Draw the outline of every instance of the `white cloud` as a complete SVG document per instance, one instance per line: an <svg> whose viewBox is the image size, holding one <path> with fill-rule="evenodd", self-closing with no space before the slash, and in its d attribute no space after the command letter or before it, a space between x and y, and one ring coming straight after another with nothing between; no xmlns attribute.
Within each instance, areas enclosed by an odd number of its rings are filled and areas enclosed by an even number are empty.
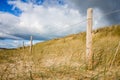
<svg viewBox="0 0 120 80"><path fill-rule="evenodd" d="M0 23L1 21L0 27L0 31L2 28L2 32L3 31L9 34L11 33L11 29L12 31L15 27L16 26L17 26L18 21L19 23L18 19L19 21L18 17L17 17L13 15L8 13L0 12ZM6 31L7 31L8 32L6 32Z"/></svg>
<svg viewBox="0 0 120 80"><path fill-rule="evenodd" d="M49 6L47 7L43 5L37 5L30 3L24 3L20 1L10 1L9 4L14 5L13 10L14 10L16 6L18 8L23 11L22 12L19 17L13 15L9 13L6 13L0 12L0 38L5 38L20 39L25 37L28 36L32 35L40 39L50 39L55 37L64 36L67 34L77 33L78 32L82 31L86 29L86 24L82 24L74 25L72 25L82 21L86 16L83 16L79 11L79 10L72 8L68 7L66 3L66 5L58 6ZM109 23L105 20L107 19L102 19L102 22L96 21L96 18L95 19L95 23L94 28L98 28L97 27L102 25L103 24L107 24ZM97 16L103 16L102 11L96 8L94 12L95 12L96 17L98 18ZM27 46L29 43L29 41L27 41ZM8 45L7 42L6 45ZM5 43L4 44L5 46Z"/></svg>
<svg viewBox="0 0 120 80"><path fill-rule="evenodd" d="M30 41L28 40L0 40L0 48L12 48L23 47L23 43L24 41L24 46L29 46L30 45ZM44 41L34 40L33 39L33 44L35 44L39 42L43 42Z"/></svg>
<svg viewBox="0 0 120 80"><path fill-rule="evenodd" d="M15 16L9 13L0 13L0 21L2 24L0 26L0 30L1 30L7 34L16 35L17 38L17 35L28 36L32 35L40 38L41 37L45 37L43 38L48 39L56 37L63 36L67 34L70 34L75 33L80 31L85 30L85 28L86 24L73 25L74 24L79 22L84 19L85 16L83 16L78 12L80 11L72 8L70 8L66 5L58 6L50 6L46 7L43 5L37 5L30 3L26 3L19 1L9 1L9 4L13 5L23 11L21 15L18 17ZM96 21L96 18L100 17L98 16L103 16L102 11L101 12L98 8L94 9L95 15L97 15L95 19L95 23L98 23L94 25L95 29L98 25L101 26L103 24L107 24L106 19L102 19L102 23L98 21ZM70 28L66 26L71 26L72 24L71 28Z"/></svg>
<svg viewBox="0 0 120 80"><path fill-rule="evenodd" d="M22 41L20 40L0 40L0 48L14 48L22 46Z"/></svg>
<svg viewBox="0 0 120 80"><path fill-rule="evenodd" d="M101 27L108 26L110 24L108 20L105 18L105 14L103 14L101 10L99 8L95 8L94 10L94 14L93 12L94 16L93 18L94 24L93 28L95 29Z"/></svg>
<svg viewBox="0 0 120 80"><path fill-rule="evenodd" d="M21 39L22 41L22 38L11 35L8 34L3 32L0 32L0 38L7 38L19 40Z"/></svg>
<svg viewBox="0 0 120 80"><path fill-rule="evenodd" d="M35 35L39 37L43 36L48 39L51 38L59 36L64 36L66 34L71 33L77 31L77 29L73 30L73 28L64 28L66 27L73 24L80 22L83 18L79 12L79 11L68 7L67 5L57 6L52 6L46 7L43 5L37 5L30 3L24 3L20 1L10 1L9 4L13 5L18 8L23 11L22 14L18 17L14 16L14 15L7 13L0 13L0 22L4 24L2 24L0 25L0 29L6 29L7 33L15 35ZM65 32L60 31L64 29L67 29L63 31ZM73 26L74 27L77 25ZM79 26L78 28L80 28Z"/></svg>

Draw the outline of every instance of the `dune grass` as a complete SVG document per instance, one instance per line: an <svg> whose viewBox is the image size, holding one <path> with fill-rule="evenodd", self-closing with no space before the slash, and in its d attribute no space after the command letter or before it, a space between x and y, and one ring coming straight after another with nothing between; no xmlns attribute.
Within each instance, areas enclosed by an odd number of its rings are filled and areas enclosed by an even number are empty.
<svg viewBox="0 0 120 80"><path fill-rule="evenodd" d="M0 67L3 68L0 72L0 79L3 80L29 80L119 80L120 78L120 49L119 45L120 39L120 25L114 25L110 27L101 28L93 31L93 43L94 63L94 69L90 71L86 69L85 62L85 48L86 42L85 44L86 38L86 33L84 32L67 36L63 38L59 38L36 44L33 46L32 53L29 52L29 47L24 48L20 48L13 50L1 50L0 53Z"/></svg>

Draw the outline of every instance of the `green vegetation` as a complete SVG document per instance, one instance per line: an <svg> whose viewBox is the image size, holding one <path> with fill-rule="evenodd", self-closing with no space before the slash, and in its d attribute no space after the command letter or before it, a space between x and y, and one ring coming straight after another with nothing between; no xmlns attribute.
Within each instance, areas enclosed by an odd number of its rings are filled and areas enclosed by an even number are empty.
<svg viewBox="0 0 120 80"><path fill-rule="evenodd" d="M85 39L86 33L84 32L67 36L63 38L59 38L36 44L33 47L32 53L29 52L29 47L24 48L20 48L13 50L0 50L0 66L3 70L0 70L0 79L3 80L51 80L119 80L120 78L120 45L119 47L120 41L120 25L114 25L114 26L102 28L93 31L93 41L94 65L94 69L90 71L86 70L85 63L85 44L86 46Z"/></svg>

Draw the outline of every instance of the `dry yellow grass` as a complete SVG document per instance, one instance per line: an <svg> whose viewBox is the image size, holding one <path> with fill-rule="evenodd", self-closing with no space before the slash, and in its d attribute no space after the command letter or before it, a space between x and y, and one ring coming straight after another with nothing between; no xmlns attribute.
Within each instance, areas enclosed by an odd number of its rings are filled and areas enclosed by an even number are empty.
<svg viewBox="0 0 120 80"><path fill-rule="evenodd" d="M120 39L120 25L115 25L111 27L107 27L103 28L93 31L93 42L94 62L94 69L91 71L87 71L85 65L85 44L86 46L85 40L85 32L64 37L65 38L62 38L51 40L45 42L39 43L33 46L33 51L31 55L29 52L29 47L27 47L24 49L22 48L14 50L10 50L0 51L0 57L2 57L0 60L1 62L0 67L4 69L0 70L0 79L3 80L16 80L14 79L19 80L119 80L120 78L120 49L118 46ZM4 54L5 52L5 55L8 55L9 60L13 60L13 62L9 62L8 59L4 59L2 54ZM11 53L10 54L10 55L7 54ZM115 51L118 50L117 52ZM116 57L115 55L116 52Z"/></svg>

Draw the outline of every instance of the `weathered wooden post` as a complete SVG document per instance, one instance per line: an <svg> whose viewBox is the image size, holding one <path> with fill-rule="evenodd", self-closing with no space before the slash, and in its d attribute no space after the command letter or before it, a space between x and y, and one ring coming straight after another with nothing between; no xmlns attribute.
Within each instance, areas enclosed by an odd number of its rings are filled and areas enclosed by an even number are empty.
<svg viewBox="0 0 120 80"><path fill-rule="evenodd" d="M86 38L86 63L87 69L92 69L93 67L93 59L92 46L92 33L93 19L93 9L91 8L90 7L87 11L87 25Z"/></svg>
<svg viewBox="0 0 120 80"><path fill-rule="evenodd" d="M30 36L30 53L32 53L32 40L33 40L32 36Z"/></svg>
<svg viewBox="0 0 120 80"><path fill-rule="evenodd" d="M25 48L24 41L23 42L23 50Z"/></svg>

